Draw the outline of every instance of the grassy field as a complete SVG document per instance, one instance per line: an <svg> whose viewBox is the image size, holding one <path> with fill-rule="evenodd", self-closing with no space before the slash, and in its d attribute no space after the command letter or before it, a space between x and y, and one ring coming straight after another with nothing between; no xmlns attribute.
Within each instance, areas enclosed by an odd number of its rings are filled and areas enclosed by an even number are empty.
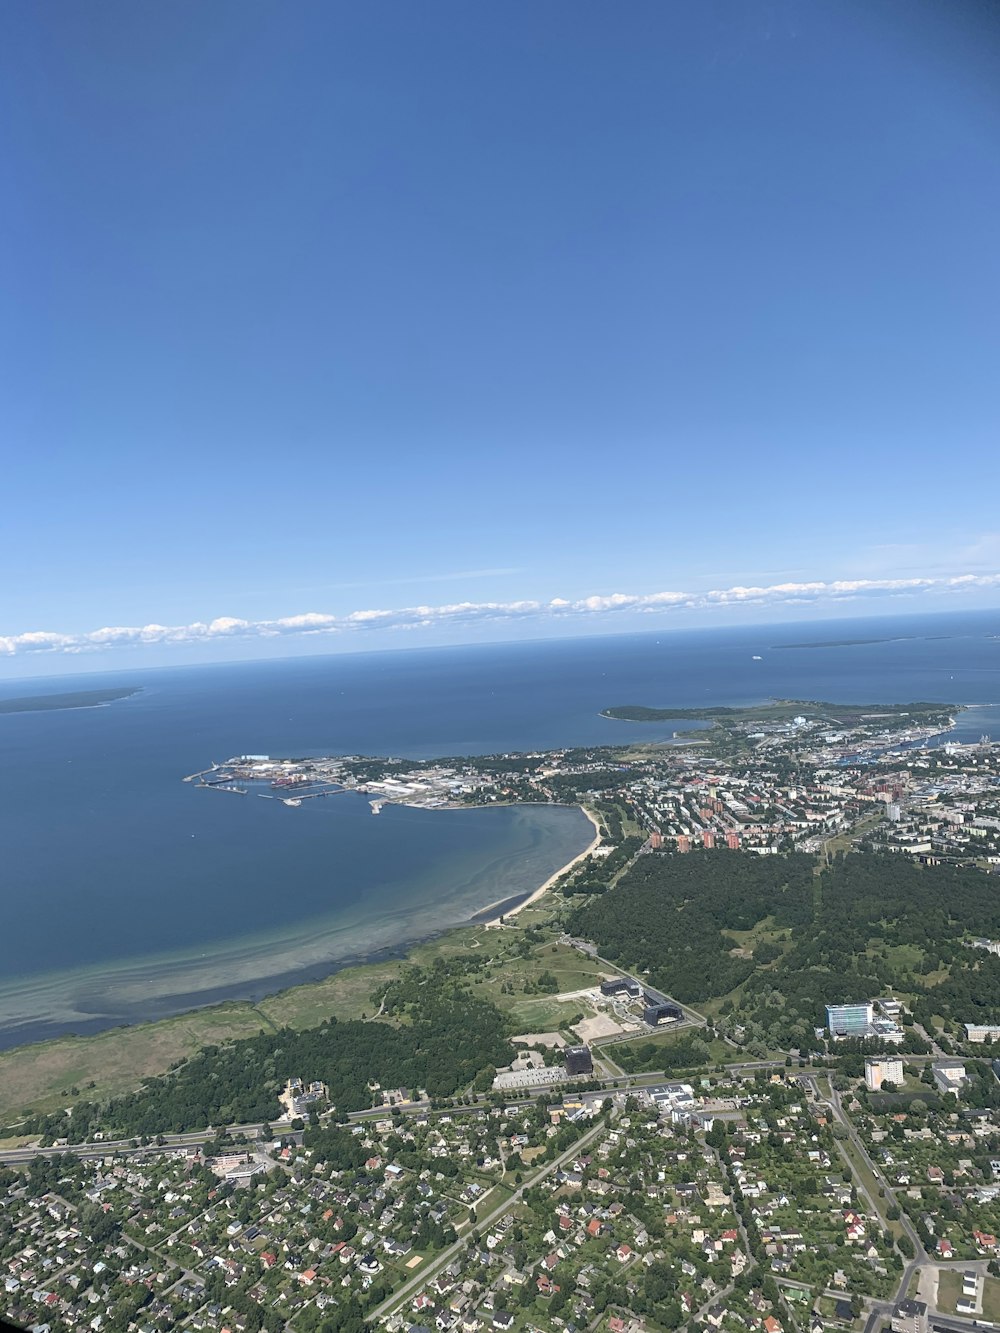
<svg viewBox="0 0 1000 1333"><path fill-rule="evenodd" d="M533 999L526 998L508 1003L500 1003L500 1007L509 1014L518 1030L523 1033L566 1032L573 1020L578 1018L581 1013L585 1015L592 1011L577 1001L558 1001L553 997L540 996Z"/></svg>
<svg viewBox="0 0 1000 1333"><path fill-rule="evenodd" d="M943 1312L954 1313L957 1301L961 1298L963 1285L961 1272L957 1270L940 1270L938 1278L937 1308Z"/></svg>
<svg viewBox="0 0 1000 1333"><path fill-rule="evenodd" d="M486 967L470 976L473 993L495 1004L511 1018L516 1032L524 1033L566 1030L569 1022L578 1016L591 1014L594 1010L582 998L563 1000L556 997L596 987L604 974L600 966L570 947L555 941L553 932L547 932L525 957L521 951L523 927L529 923L548 925L548 918L534 908L516 918L504 929L481 932L478 944L489 961ZM555 989L537 990L538 983L545 972L553 979Z"/></svg>
<svg viewBox="0 0 1000 1333"><path fill-rule="evenodd" d="M503 938L507 932L497 932L489 942L494 960L475 980L483 985L483 997L501 1005L512 996L530 995L544 972L555 978L556 988L551 994L573 993L598 986L604 973L602 967L571 947L557 943L543 943L535 947L527 957L518 956L514 941Z"/></svg>
<svg viewBox="0 0 1000 1333"><path fill-rule="evenodd" d="M514 1190L502 1183L498 1183L487 1189L476 1202L475 1209L478 1219L488 1215L497 1208L506 1203L513 1197Z"/></svg>
<svg viewBox="0 0 1000 1333"><path fill-rule="evenodd" d="M146 1076L164 1072L173 1063L189 1056L205 1045L223 1040L254 1035L269 1024L251 1004L221 1006L135 1027L112 1030L95 1036L61 1039L0 1053L0 1121L9 1125L24 1108L45 1111L72 1104L72 1088L77 1088L83 1097L108 1096L134 1089ZM93 1080L98 1087L87 1087Z"/></svg>
<svg viewBox="0 0 1000 1333"><path fill-rule="evenodd" d="M885 813L881 811L865 817L853 827L835 835L824 843L824 852L830 858L840 852L849 852L857 840L871 832L885 819Z"/></svg>
<svg viewBox="0 0 1000 1333"><path fill-rule="evenodd" d="M986 1277L984 1287L982 1305L982 1318L996 1324L1000 1324L1000 1280L990 1277Z"/></svg>
<svg viewBox="0 0 1000 1333"><path fill-rule="evenodd" d="M773 917L769 916L760 921L751 930L726 930L722 933L732 941L734 947L748 955L752 954L757 945L765 942L777 944L784 955L792 946L788 928L776 928Z"/></svg>
<svg viewBox="0 0 1000 1333"><path fill-rule="evenodd" d="M344 969L323 980L291 989L261 1001L257 1007L276 1027L287 1026L298 1028L313 1026L333 1015L341 1020L373 1016L379 1004L371 999L399 972L399 963L394 960Z"/></svg>
<svg viewBox="0 0 1000 1333"><path fill-rule="evenodd" d="M517 1031L526 1033L565 1030L570 1021L580 1015L588 1016L595 1011L584 999L559 1000L558 995L571 994L598 986L603 974L601 967L583 954L563 944L547 941L535 946L527 957L518 954L519 931L492 933L485 945L491 948L493 960L488 968L473 979L473 991L494 1003L511 1017ZM556 990L539 993L535 987L544 972L555 978Z"/></svg>

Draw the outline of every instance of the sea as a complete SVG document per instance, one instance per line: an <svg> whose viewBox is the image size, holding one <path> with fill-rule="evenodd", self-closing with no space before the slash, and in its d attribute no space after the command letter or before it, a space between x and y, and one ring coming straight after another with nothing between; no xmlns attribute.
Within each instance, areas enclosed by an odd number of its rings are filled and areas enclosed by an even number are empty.
<svg viewBox="0 0 1000 1333"><path fill-rule="evenodd" d="M199 789L182 777L238 754L293 756L357 754L427 758L672 739L676 725L615 722L600 715L613 705L751 704L774 697L874 703L927 700L966 704L953 739L1000 738L1000 612L660 632L430 649L411 649L1 682L0 698L135 686L140 693L101 707L0 714L0 1048L166 1016L225 999L256 998L352 962L386 956L476 916L493 903L518 903L589 844L593 827L578 808L534 805L446 811L387 806L375 817L364 795L347 793L289 808L275 801Z"/></svg>

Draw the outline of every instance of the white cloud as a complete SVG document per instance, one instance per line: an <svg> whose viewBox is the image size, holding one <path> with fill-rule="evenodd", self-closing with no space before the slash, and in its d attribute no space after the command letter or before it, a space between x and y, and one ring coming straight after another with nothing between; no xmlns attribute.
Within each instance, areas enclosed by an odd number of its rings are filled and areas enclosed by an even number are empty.
<svg viewBox="0 0 1000 1333"><path fill-rule="evenodd" d="M556 597L548 601L470 602L391 609L360 609L340 616L314 611L257 621L225 616L181 626L166 626L155 623L137 627L104 627L79 635L37 630L0 637L0 655L97 652L114 646L206 642L222 639L326 634L361 633L374 629L409 629L506 621L581 619L597 616L612 617L627 612L650 614L745 605L771 606L833 603L873 596L897 596L923 592L942 593L1000 587L1000 573L965 573L925 577L789 582L760 586L737 586L700 592L666 591L644 594L592 595L575 601Z"/></svg>
<svg viewBox="0 0 1000 1333"><path fill-rule="evenodd" d="M208 633L213 634L230 634L244 632L252 628L251 623L245 620L229 617L220 617L213 620L208 627Z"/></svg>
<svg viewBox="0 0 1000 1333"><path fill-rule="evenodd" d="M282 631L311 630L330 628L335 625L335 616L319 613L305 613L282 618L272 623L275 628Z"/></svg>

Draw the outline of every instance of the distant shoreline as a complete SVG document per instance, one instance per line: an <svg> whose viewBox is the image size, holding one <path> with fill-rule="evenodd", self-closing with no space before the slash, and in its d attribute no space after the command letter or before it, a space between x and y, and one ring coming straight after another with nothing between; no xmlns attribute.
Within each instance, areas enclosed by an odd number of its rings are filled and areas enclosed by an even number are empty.
<svg viewBox="0 0 1000 1333"><path fill-rule="evenodd" d="M618 705L601 710L600 716L616 721L635 722L692 721L708 721L718 725L752 722L787 721L805 710L815 713L825 720L842 725L851 725L876 718L914 719L948 717L950 724L954 725L954 716L966 709L968 705L925 701L885 703L834 703L828 701L772 698L759 703L741 706L726 705L695 707L651 707L643 705Z"/></svg>
<svg viewBox="0 0 1000 1333"><path fill-rule="evenodd" d="M0 699L0 714L9 714L90 709L104 707L142 692L142 686L116 689L84 691L62 694L23 696L7 699Z"/></svg>

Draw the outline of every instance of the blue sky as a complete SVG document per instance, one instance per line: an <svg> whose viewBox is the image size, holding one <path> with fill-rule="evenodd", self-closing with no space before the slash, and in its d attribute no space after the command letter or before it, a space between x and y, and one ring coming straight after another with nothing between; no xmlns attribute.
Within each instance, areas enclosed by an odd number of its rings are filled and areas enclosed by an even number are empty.
<svg viewBox="0 0 1000 1333"><path fill-rule="evenodd" d="M4 441L0 548L0 674L173 661L350 647L626 628L1000 604L998 494L1000 22L988 3L707 2L383 3L40 3L0 14L0 437Z"/></svg>

